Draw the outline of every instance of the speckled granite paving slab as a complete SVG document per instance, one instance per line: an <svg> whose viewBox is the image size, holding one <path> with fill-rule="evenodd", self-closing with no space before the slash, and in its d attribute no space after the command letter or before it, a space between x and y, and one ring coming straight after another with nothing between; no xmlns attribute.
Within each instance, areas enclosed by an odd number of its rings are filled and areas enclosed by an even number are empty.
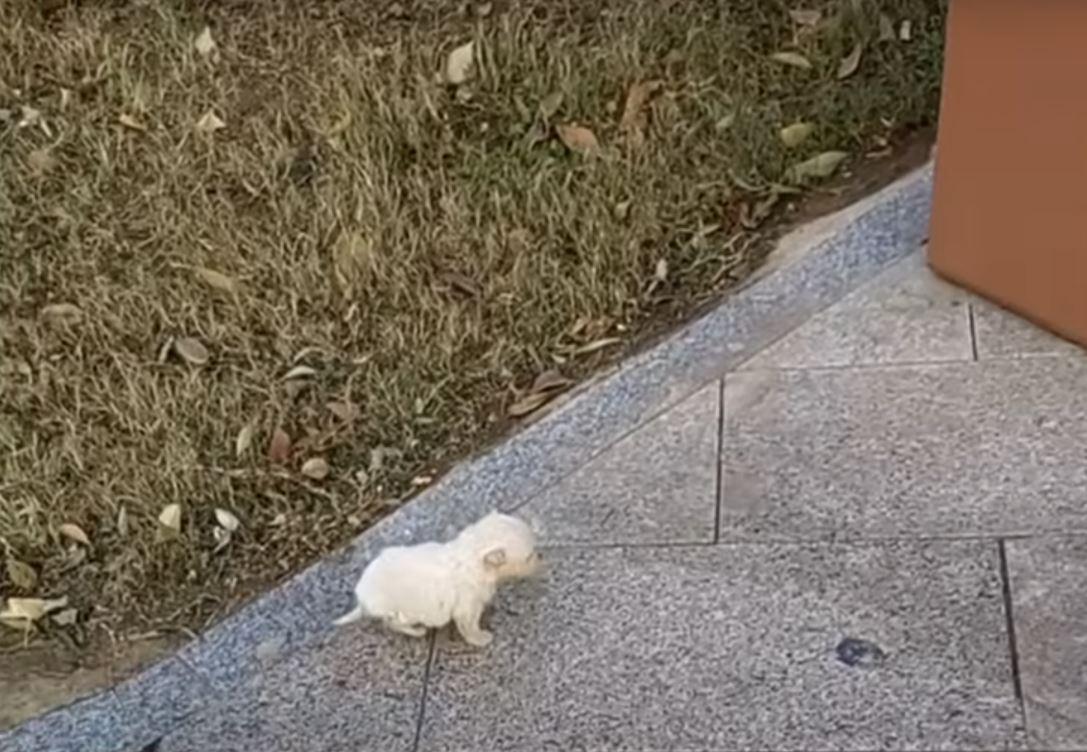
<svg viewBox="0 0 1087 752"><path fill-rule="evenodd" d="M420 748L424 752L479 750L987 750L1009 749L1020 743L1020 716L1009 663L997 545L986 541L854 546L718 546L567 551L554 561L549 578L504 597L492 618L497 641L484 653L441 640L432 667Z"/></svg>
<svg viewBox="0 0 1087 752"><path fill-rule="evenodd" d="M1087 358L1051 357L926 366L786 371L749 371L726 376L721 523L723 539L797 540L802 539L1000 535L1087 530Z"/></svg>
<svg viewBox="0 0 1087 752"><path fill-rule="evenodd" d="M1007 543L1007 556L1011 585L1019 666L1031 747L1041 750L1087 750L1087 538L1072 539L1056 538L1044 540L1016 540Z"/></svg>

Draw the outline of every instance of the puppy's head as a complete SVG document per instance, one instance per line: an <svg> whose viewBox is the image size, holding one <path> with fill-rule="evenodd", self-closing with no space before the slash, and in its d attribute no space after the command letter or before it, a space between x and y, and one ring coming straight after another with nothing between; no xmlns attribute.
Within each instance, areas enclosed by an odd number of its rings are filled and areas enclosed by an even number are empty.
<svg viewBox="0 0 1087 752"><path fill-rule="evenodd" d="M469 529L480 553L485 570L499 581L528 577L537 573L541 565L541 558L536 548L536 536L530 525L515 517L495 512L486 516Z"/></svg>

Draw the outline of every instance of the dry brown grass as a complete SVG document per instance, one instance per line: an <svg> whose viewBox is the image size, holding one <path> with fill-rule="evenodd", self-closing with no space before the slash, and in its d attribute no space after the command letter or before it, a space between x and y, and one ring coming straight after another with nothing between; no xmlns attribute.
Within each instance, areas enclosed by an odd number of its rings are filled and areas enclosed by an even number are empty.
<svg viewBox="0 0 1087 752"><path fill-rule="evenodd" d="M516 390L550 367L578 379L613 352L571 356L574 347L607 335L632 343L654 317L685 311L726 289L757 263L758 232L739 220L785 180L789 165L826 149L843 149L860 158L902 129L932 121L937 104L943 0L814 0L827 22L798 40L784 0L533 0L488 3L261 0L224 2L85 2L48 12L29 0L0 3L0 377L0 556L32 566L38 582L24 589L0 573L0 594L69 596L85 632L198 627L236 598L342 543L412 490L412 480L464 455L498 430ZM651 79L663 84L648 106L644 147L629 147L618 127L628 86ZM458 91L434 80L449 50L474 38L480 58L470 83ZM554 136L552 125L573 121L591 128L603 146L595 156L572 155ZM211 355L201 368L159 354L172 337L196 337ZM243 527L224 550L215 553L214 508L236 513ZM878 6L895 21L912 20L913 40L879 42ZM777 129L798 119L817 124L815 134L797 150L783 147ZM181 537L161 542L157 515L170 502L183 505ZM289 461L275 467L265 451L276 426L295 439ZM859 72L839 82L836 68L858 38L867 42ZM786 48L801 50L815 65L810 71L782 66L768 54ZM315 481L298 472L312 455L328 459L330 477ZM57 532L64 522L86 530L91 547L72 546ZM195 50L194 39L207 23L219 47L207 59ZM208 135L194 126L210 110L227 126ZM357 405L357 417L344 421L327 408L332 400ZM253 445L238 458L235 439L245 425L254 426ZM313 378L286 382L284 374L299 362L316 370ZM236 290L217 289L198 270L218 271ZM546 119L539 109L558 91L562 104ZM78 306L78 316L51 315L57 303ZM43 634L71 632L42 621ZM371 454L392 448L378 468Z"/></svg>

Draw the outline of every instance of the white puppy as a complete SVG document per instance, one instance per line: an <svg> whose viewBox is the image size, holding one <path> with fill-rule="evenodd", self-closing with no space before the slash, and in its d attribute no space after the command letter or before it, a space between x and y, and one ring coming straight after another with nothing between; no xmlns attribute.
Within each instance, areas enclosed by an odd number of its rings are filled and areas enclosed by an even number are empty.
<svg viewBox="0 0 1087 752"><path fill-rule="evenodd" d="M500 582L530 576L538 570L540 561L534 532L524 521L494 511L465 529L449 542L441 543L432 542L403 547L391 547L384 550L366 567L355 589L357 606L333 623L341 625L367 617L381 621L390 629L414 637L422 637L428 628L439 628L452 621L467 643L477 647L487 647L494 635L480 627L480 618Z"/></svg>

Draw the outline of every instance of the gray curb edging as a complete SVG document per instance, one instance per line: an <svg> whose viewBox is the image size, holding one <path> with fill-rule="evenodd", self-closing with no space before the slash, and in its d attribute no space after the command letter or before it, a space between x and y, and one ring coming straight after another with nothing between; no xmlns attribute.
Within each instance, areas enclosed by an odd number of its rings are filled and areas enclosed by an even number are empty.
<svg viewBox="0 0 1087 752"><path fill-rule="evenodd" d="M430 489L363 534L344 550L329 556L248 605L178 652L125 683L35 718L0 736L0 749L11 752L137 752L258 671L328 634L331 620L351 606L351 590L364 562L378 549L391 544L445 536L491 508L516 509L642 424L733 368L923 243L927 235L932 184L932 166L926 166L860 203L787 237L757 277L710 312L653 348L630 359L606 376L592 381L560 407L485 454L457 466Z"/></svg>

